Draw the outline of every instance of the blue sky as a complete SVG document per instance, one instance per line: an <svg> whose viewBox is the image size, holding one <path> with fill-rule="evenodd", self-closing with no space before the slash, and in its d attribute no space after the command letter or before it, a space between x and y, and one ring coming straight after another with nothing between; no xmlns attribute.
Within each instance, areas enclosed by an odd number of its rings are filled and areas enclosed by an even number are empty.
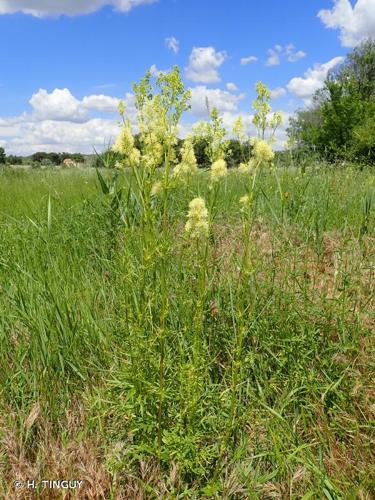
<svg viewBox="0 0 375 500"><path fill-rule="evenodd" d="M262 2L250 0L91 0L0 0L0 35L1 57L0 90L0 144L9 152L27 154L40 149L89 152L112 139L116 131L116 107L119 98L124 98L132 109L131 85L151 67L156 70L166 70L177 63L181 68L185 83L193 92L192 112L185 118L186 123L203 118L205 96L222 111L228 127L239 112L249 114L256 81L262 80L273 90L274 108L284 110L287 119L296 108L308 105L313 91L321 85L328 71L338 65L349 50L367 36L375 36L375 0L266 0ZM285 139L282 130L279 141Z"/></svg>

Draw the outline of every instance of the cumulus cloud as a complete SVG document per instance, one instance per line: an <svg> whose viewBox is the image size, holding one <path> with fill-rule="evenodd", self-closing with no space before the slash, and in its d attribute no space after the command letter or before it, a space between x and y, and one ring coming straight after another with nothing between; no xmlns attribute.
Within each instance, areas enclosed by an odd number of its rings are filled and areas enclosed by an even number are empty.
<svg viewBox="0 0 375 500"><path fill-rule="evenodd" d="M239 102L244 98L244 94L236 95L221 89L208 89L204 84L191 89L191 112L194 116L201 117L207 115L207 108L206 103L207 99L210 107L216 107L221 113L226 112L233 112L237 111Z"/></svg>
<svg viewBox="0 0 375 500"><path fill-rule="evenodd" d="M375 37L375 4L374 0L358 0L353 7L349 0L334 0L334 5L332 9L323 9L319 11L318 16L327 28L336 29L340 29L340 39L343 46L348 47L354 47L363 40L368 37Z"/></svg>
<svg viewBox="0 0 375 500"><path fill-rule="evenodd" d="M154 63L149 69L150 72L152 76L157 77L162 73L168 73L172 70L170 69L164 69L162 70L158 68Z"/></svg>
<svg viewBox="0 0 375 500"><path fill-rule="evenodd" d="M285 48L285 54L289 62L295 62L305 57L306 55L305 51L300 50L296 51L294 45L292 44L287 44Z"/></svg>
<svg viewBox="0 0 375 500"><path fill-rule="evenodd" d="M214 47L194 47L189 58L189 63L185 70L186 78L194 82L209 83L214 83L220 81L220 78L218 70L225 60L227 56L225 51L220 52L215 50Z"/></svg>
<svg viewBox="0 0 375 500"><path fill-rule="evenodd" d="M257 62L258 60L259 59L255 56L248 56L246 57L242 57L240 60L240 64L243 65L247 65L251 63Z"/></svg>
<svg viewBox="0 0 375 500"><path fill-rule="evenodd" d="M74 122L82 122L87 120L89 109L101 112L116 112L120 100L116 98L104 95L95 95L85 96L82 101L75 98L67 88L61 89L56 88L50 94L44 89L39 89L31 98L29 102L33 109L34 117L39 120L50 120L62 121L66 120Z"/></svg>
<svg viewBox="0 0 375 500"><path fill-rule="evenodd" d="M19 130L22 123L27 121L26 114L16 117L4 118L0 118L0 135L2 142L6 143L11 137L17 136Z"/></svg>
<svg viewBox="0 0 375 500"><path fill-rule="evenodd" d="M167 48L171 50L176 54L179 52L179 41L173 36L171 37L167 37L165 40L165 41Z"/></svg>
<svg viewBox="0 0 375 500"><path fill-rule="evenodd" d="M290 43L284 46L277 44L272 48L268 49L268 58L266 64L268 66L272 66L279 65L282 57L286 58L288 62L295 62L305 57L306 55L305 51L299 50L297 51L294 45Z"/></svg>
<svg viewBox="0 0 375 500"><path fill-rule="evenodd" d="M271 98L275 99L281 97L285 95L287 91L286 90L286 89L282 87L278 87L276 88L271 90Z"/></svg>
<svg viewBox="0 0 375 500"><path fill-rule="evenodd" d="M82 106L81 102L73 96L67 88L62 89L55 89L53 92L49 93L44 89L39 89L39 91L33 94L29 102L33 109L36 117L41 120L45 119L64 120L77 121L77 122L85 120L87 112Z"/></svg>
<svg viewBox="0 0 375 500"><path fill-rule="evenodd" d="M118 109L120 99L113 97L101 94L99 95L95 95L85 96L82 101L83 108L94 110L101 112L109 112L107 113L116 112Z"/></svg>
<svg viewBox="0 0 375 500"><path fill-rule="evenodd" d="M288 91L303 99L306 105L311 104L311 98L318 89L322 87L329 71L331 70L339 64L343 62L344 57L336 57L323 64L316 64L311 68L310 68L304 73L303 77L296 77L290 80L287 86Z"/></svg>
<svg viewBox="0 0 375 500"><path fill-rule="evenodd" d="M113 118L92 117L91 112L108 113L116 112L119 102L119 98L103 95L89 95L80 100L73 96L68 89L56 89L49 93L45 89L41 89L30 98L32 111L16 117L0 118L0 134L1 140L8 153L21 154L30 154L38 150L53 151L62 151L92 153L94 146L97 150L104 147L115 138L118 132L118 126ZM136 114L134 94L127 93L123 100L126 106L127 116L134 122Z"/></svg>
<svg viewBox="0 0 375 500"><path fill-rule="evenodd" d="M232 91L237 91L238 89L237 85L236 84L232 82L228 82L226 85L226 87L228 90L234 92Z"/></svg>
<svg viewBox="0 0 375 500"><path fill-rule="evenodd" d="M280 63L280 57L279 52L273 49L269 49L268 52L268 57L266 63L267 66L272 66L279 65Z"/></svg>
<svg viewBox="0 0 375 500"><path fill-rule="evenodd" d="M110 142L112 142L118 133L118 127L114 120L95 118L83 123L76 123L68 121L59 121L49 120L35 121L31 119L13 125L12 133L8 137L4 145L8 153L27 155L37 151L59 152L63 151L72 152L92 153L94 147L98 150L103 148ZM5 126L0 124L0 136L5 137L3 128Z"/></svg>
<svg viewBox="0 0 375 500"><path fill-rule="evenodd" d="M100 9L105 6L111 6L121 12L128 12L133 8L143 4L149 4L157 2L159 0L80 0L60 0L56 1L44 0L0 0L0 14L13 14L19 12L31 15L35 17L41 17L67 15L72 16L92 13Z"/></svg>
<svg viewBox="0 0 375 500"><path fill-rule="evenodd" d="M300 50L296 52L289 55L288 58L287 58L289 62L295 62L305 57L306 55L307 54L303 51Z"/></svg>

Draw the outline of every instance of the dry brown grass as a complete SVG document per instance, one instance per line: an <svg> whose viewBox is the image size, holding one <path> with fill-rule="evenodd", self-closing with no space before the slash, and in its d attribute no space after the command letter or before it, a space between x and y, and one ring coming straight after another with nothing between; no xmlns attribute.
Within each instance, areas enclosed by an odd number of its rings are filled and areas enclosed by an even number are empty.
<svg viewBox="0 0 375 500"><path fill-rule="evenodd" d="M15 414L10 413L0 421L0 446L3 454L0 470L0 494L5 498L13 499L60 498L104 499L108 497L112 487L112 479L103 466L99 439L81 437L84 420L84 409L76 404L66 412L65 419L66 431L60 437L56 437L47 419L42 416L38 405L34 405L24 420L24 424L20 426ZM80 490L64 490L45 489L40 491L24 488L15 488L14 481L18 480L24 483L30 480L58 480L83 480L83 485ZM21 434L21 429L27 433L32 433L31 440L33 445L25 446L26 435Z"/></svg>

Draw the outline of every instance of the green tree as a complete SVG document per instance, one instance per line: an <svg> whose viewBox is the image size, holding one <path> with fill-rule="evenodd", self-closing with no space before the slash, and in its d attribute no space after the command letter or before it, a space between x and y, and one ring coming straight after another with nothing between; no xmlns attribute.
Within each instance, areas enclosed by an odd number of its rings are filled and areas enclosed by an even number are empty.
<svg viewBox="0 0 375 500"><path fill-rule="evenodd" d="M6 157L6 163L10 165L22 165L23 161L23 158L19 156L14 155L10 155Z"/></svg>
<svg viewBox="0 0 375 500"><path fill-rule="evenodd" d="M349 80L355 85L355 90L363 101L375 100L375 40L371 39L368 39L348 54L345 62L337 72L337 79L342 82Z"/></svg>
<svg viewBox="0 0 375 500"><path fill-rule="evenodd" d="M370 102L366 107L364 111L364 116L361 122L353 128L353 153L355 157L364 158L371 162L375 162L375 102Z"/></svg>
<svg viewBox="0 0 375 500"><path fill-rule="evenodd" d="M295 142L299 148L305 148L314 149L330 160L339 157L358 159L373 160L375 144L374 122L375 90L375 40L367 40L348 54L346 60L336 71L329 74L322 89L315 93L312 106L308 109L298 111L295 117L291 119L288 134Z"/></svg>
<svg viewBox="0 0 375 500"><path fill-rule="evenodd" d="M5 164L6 162L6 156L5 151L3 147L0 147L0 164Z"/></svg>

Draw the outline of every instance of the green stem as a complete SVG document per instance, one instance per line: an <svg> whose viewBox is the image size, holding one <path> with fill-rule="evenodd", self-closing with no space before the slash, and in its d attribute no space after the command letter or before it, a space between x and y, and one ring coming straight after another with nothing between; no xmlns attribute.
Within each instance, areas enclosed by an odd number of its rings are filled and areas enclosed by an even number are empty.
<svg viewBox="0 0 375 500"><path fill-rule="evenodd" d="M161 262L161 267L160 271L161 283L161 310L160 317L159 340L160 355L159 368L159 394L158 417L158 444L159 460L161 455L162 437L163 411L165 378L164 374L165 354L165 320L167 312L167 295L166 272L166 250L164 247ZM163 206L162 240L162 242L165 247L168 231L168 201L169 185L170 164L169 160L170 156L170 147L169 145L165 155L165 184Z"/></svg>
<svg viewBox="0 0 375 500"><path fill-rule="evenodd" d="M191 406L189 418L190 423L193 421L195 413L195 409L200 396L199 393L199 385L200 377L199 372L200 368L203 364L202 355L202 338L203 328L204 308L206 292L206 274L208 254L208 238L206 238L203 253L200 246L201 241L197 240L197 254L200 255L200 264L198 280L198 287L196 307L196 311L194 319L193 357L193 369L194 375L193 400Z"/></svg>

